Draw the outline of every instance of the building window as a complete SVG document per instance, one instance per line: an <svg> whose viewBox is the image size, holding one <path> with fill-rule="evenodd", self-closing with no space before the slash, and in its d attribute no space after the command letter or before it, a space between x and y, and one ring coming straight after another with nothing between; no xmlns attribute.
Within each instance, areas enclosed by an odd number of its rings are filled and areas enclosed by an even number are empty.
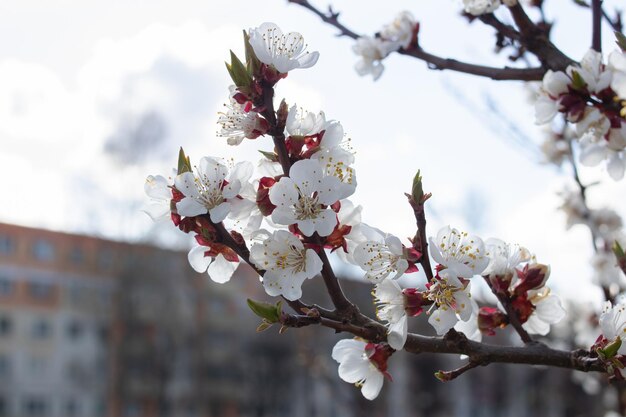
<svg viewBox="0 0 626 417"><path fill-rule="evenodd" d="M4 235L0 235L0 254L7 255L13 254L15 252L16 248L16 243L13 237L12 236Z"/></svg>
<svg viewBox="0 0 626 417"><path fill-rule="evenodd" d="M10 317L8 316L0 316L0 337L7 336L11 333L12 329L12 321Z"/></svg>
<svg viewBox="0 0 626 417"><path fill-rule="evenodd" d="M79 407L77 402L73 399L68 399L65 404L64 408L65 408L64 412L65 411L64 415L68 417L75 417L79 415Z"/></svg>
<svg viewBox="0 0 626 417"><path fill-rule="evenodd" d="M39 239L34 242L32 247L32 251L33 255L37 260L42 261L50 261L54 260L55 254L54 246L48 241L43 239Z"/></svg>
<svg viewBox="0 0 626 417"><path fill-rule="evenodd" d="M46 339L51 337L52 333L52 327L49 321L44 319L40 319L35 322L32 329L32 334L33 338L38 339Z"/></svg>
<svg viewBox="0 0 626 417"><path fill-rule="evenodd" d="M54 288L52 284L47 283L35 282L30 282L28 285L28 293L31 298L38 300L47 300L52 297Z"/></svg>
<svg viewBox="0 0 626 417"><path fill-rule="evenodd" d="M103 249L98 252L98 267L101 269L111 269L113 265L113 261L114 257L113 252L109 249Z"/></svg>
<svg viewBox="0 0 626 417"><path fill-rule="evenodd" d="M4 355L0 355L0 378L8 377L11 373L10 359L8 356ZM0 416L3 415L0 412Z"/></svg>
<svg viewBox="0 0 626 417"><path fill-rule="evenodd" d="M71 248L71 249L68 256L70 261L74 264L80 265L79 264L84 264L85 257L83 249L79 246L75 246Z"/></svg>
<svg viewBox="0 0 626 417"><path fill-rule="evenodd" d="M9 409L6 398L0 396L0 417L5 417L9 416Z"/></svg>
<svg viewBox="0 0 626 417"><path fill-rule="evenodd" d="M7 277L5 276L0 276L0 297L6 297L10 296L14 293L15 285L13 281Z"/></svg>
<svg viewBox="0 0 626 417"><path fill-rule="evenodd" d="M67 335L69 339L75 340L79 339L83 334L84 332L84 328L81 322L77 321L73 321L68 324L67 331Z"/></svg>
<svg viewBox="0 0 626 417"><path fill-rule="evenodd" d="M31 417L42 417L47 416L48 412L48 407L46 402L43 398L37 397L30 397L26 398L23 404L23 411L26 416Z"/></svg>

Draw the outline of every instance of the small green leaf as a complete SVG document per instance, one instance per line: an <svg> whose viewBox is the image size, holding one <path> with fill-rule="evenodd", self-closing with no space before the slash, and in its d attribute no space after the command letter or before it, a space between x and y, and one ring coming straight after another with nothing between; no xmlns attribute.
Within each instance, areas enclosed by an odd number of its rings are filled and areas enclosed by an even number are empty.
<svg viewBox="0 0 626 417"><path fill-rule="evenodd" d="M259 150L259 151L264 157L273 162L278 162L278 156L275 154L276 153Z"/></svg>
<svg viewBox="0 0 626 417"><path fill-rule="evenodd" d="M191 166L189 157L185 155L183 148L181 147L179 151L178 163L177 174L179 175L185 172L192 172L192 168Z"/></svg>
<svg viewBox="0 0 626 417"><path fill-rule="evenodd" d="M258 332L262 332L266 330L272 326L272 323L270 323L264 319L259 325L256 330Z"/></svg>
<svg viewBox="0 0 626 417"><path fill-rule="evenodd" d="M446 382L450 381L450 377L447 372L442 371L438 371L434 373L434 376L442 382Z"/></svg>
<svg viewBox="0 0 626 417"><path fill-rule="evenodd" d="M603 349L599 350L605 358L612 358L616 355L622 344L622 340L618 337L617 339L608 345Z"/></svg>
<svg viewBox="0 0 626 417"><path fill-rule="evenodd" d="M247 303L250 309L258 316L266 321L271 324L279 322L282 311L281 305L283 303L280 301L276 304L272 304L265 302L256 301L251 299L247 299Z"/></svg>
<svg viewBox="0 0 626 417"><path fill-rule="evenodd" d="M418 204L422 203L422 200L424 196L422 180L422 176L421 175L420 170L418 170L413 180L412 189L412 197L414 201Z"/></svg>
<svg viewBox="0 0 626 417"><path fill-rule="evenodd" d="M587 84L582 77L576 70L572 71L572 77L573 81L572 85L574 89L579 90L580 90L584 89L587 85Z"/></svg>
<svg viewBox="0 0 626 417"><path fill-rule="evenodd" d="M615 241L612 249L615 255L618 259L618 260L625 257L625 254L623 249L619 243L618 241Z"/></svg>
<svg viewBox="0 0 626 417"><path fill-rule="evenodd" d="M234 53L231 49L230 54L231 58L230 69L227 64L227 68L229 68L229 73L233 81L237 87L249 87L252 83L252 78L248 71L246 67L241 61Z"/></svg>
<svg viewBox="0 0 626 417"><path fill-rule="evenodd" d="M626 36L622 33L618 31L615 31L616 41L617 45L619 46L622 51L622 52L626 52Z"/></svg>
<svg viewBox="0 0 626 417"><path fill-rule="evenodd" d="M246 64L248 70L250 74L254 75L258 74L260 69L261 63L257 57L249 41L249 37L248 33L244 29L243 33L244 37L245 52Z"/></svg>

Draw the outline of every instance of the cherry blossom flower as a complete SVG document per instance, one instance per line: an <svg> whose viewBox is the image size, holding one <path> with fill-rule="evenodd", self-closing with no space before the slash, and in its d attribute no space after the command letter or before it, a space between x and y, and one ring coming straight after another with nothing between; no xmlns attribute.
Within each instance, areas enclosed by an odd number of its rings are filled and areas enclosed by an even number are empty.
<svg viewBox="0 0 626 417"><path fill-rule="evenodd" d="M338 371L340 378L346 382L355 384L360 387L363 395L366 399L371 400L375 399L378 395L383 385L385 376L389 377L387 370L387 361L391 353L384 345L369 343L356 339L344 339L337 342L332 351L332 358L339 363Z"/></svg>
<svg viewBox="0 0 626 417"><path fill-rule="evenodd" d="M528 291L528 299L534 307L532 312L522 326L528 333L533 334L544 335L548 334L551 324L557 323L564 318L566 314L563 308L559 297L551 293L549 287L541 287L539 289Z"/></svg>
<svg viewBox="0 0 626 417"><path fill-rule="evenodd" d="M144 185L144 191L152 201L145 207L144 212L150 216L155 221L165 219L169 213L170 215L171 201L173 197L172 192L171 185L166 178L160 175L153 176L149 174Z"/></svg>
<svg viewBox="0 0 626 417"><path fill-rule="evenodd" d="M284 34L276 24L267 22L256 28L249 30L249 41L258 59L263 63L267 65L272 65L279 73L286 73L294 69L301 68L308 68L314 65L317 61L319 57L319 52L309 52L305 50L307 46L302 35L296 32L291 32Z"/></svg>
<svg viewBox="0 0 626 417"><path fill-rule="evenodd" d="M599 319L599 324L602 331L602 335L610 342L612 342L619 338L624 342L626 342L626 304L619 303L614 306L608 300L604 305L603 311ZM626 355L626 343L622 343L622 344L618 351L619 355Z"/></svg>
<svg viewBox="0 0 626 417"><path fill-rule="evenodd" d="M213 248L201 245L196 246L189 251L188 256L188 260L193 269L199 273L207 272L209 276L214 282L221 283L228 282L239 264L237 256L229 249L218 244L214 244ZM230 261L225 257L224 253L229 254Z"/></svg>
<svg viewBox="0 0 626 417"><path fill-rule="evenodd" d="M393 49L408 48L414 36L414 32L416 28L416 22L412 14L406 10L398 14L392 22L392 23L385 25L379 33L380 37L391 44L398 45Z"/></svg>
<svg viewBox="0 0 626 417"><path fill-rule="evenodd" d="M328 207L340 199L339 188L340 183L336 177L324 175L324 170L318 161L309 159L296 162L290 169L290 177L283 177L270 189L269 196L271 203L276 206L271 217L276 224L289 225L297 224L299 230L306 236L310 236L316 232L321 236L328 236L333 230L337 224L336 213Z"/></svg>
<svg viewBox="0 0 626 417"><path fill-rule="evenodd" d="M369 239L359 244L354 250L353 256L355 263L365 271L366 271L365 278L374 283L380 282L388 277L397 278L403 274L409 267L409 263L405 257L404 248L399 238L389 234L385 234L371 227L368 231Z"/></svg>
<svg viewBox="0 0 626 417"><path fill-rule="evenodd" d="M435 329L438 335L443 335L453 328L459 319L463 321L468 321L471 317L476 305L470 298L470 285L469 281L462 282L454 274L452 270L446 269L439 272L437 276L427 285L427 291L425 294L425 298L432 301L433 305L429 311L430 316L428 321Z"/></svg>
<svg viewBox="0 0 626 417"><path fill-rule="evenodd" d="M325 115L323 110L316 114L312 112L307 111L300 107L300 108L293 104L289 111L286 123L286 129L290 136L294 136L305 137L315 135L321 132L326 122Z"/></svg>
<svg viewBox="0 0 626 417"><path fill-rule="evenodd" d="M486 255L483 241L479 237L471 235L465 232L460 232L456 229L447 226L439 230L436 239L430 238L430 253L435 261L446 268L451 270L453 274L457 277L471 278L473 276L481 273L489 263L489 259Z"/></svg>
<svg viewBox="0 0 626 417"><path fill-rule="evenodd" d="M251 139L255 139L260 136L265 134L269 129L269 125L267 121L260 117L258 113L250 109L246 110L246 106L238 103L232 96L232 89L231 94L230 104L224 104L228 111L225 113L219 113L220 115L218 122L221 128L217 133L217 136L226 137L228 145L238 145L246 138Z"/></svg>
<svg viewBox="0 0 626 417"><path fill-rule="evenodd" d="M528 263L531 259L531 253L525 248L516 244L509 244L499 239L493 238L489 238L485 244L489 259L489 263L481 275L488 277L493 283L496 280L503 280L507 286L511 283L516 275L516 269L520 267L522 263Z"/></svg>
<svg viewBox="0 0 626 417"><path fill-rule="evenodd" d="M616 93L621 100L626 100L626 53L622 51L617 50L612 52L609 56L608 60L608 64L609 68L613 71L613 78L611 82L611 87Z"/></svg>
<svg viewBox="0 0 626 417"><path fill-rule="evenodd" d="M574 78L574 72L577 72L586 84L586 89L593 94L598 94L610 86L612 78L612 71L604 66L601 53L590 48L583 57L579 65L569 65L566 71L570 78Z"/></svg>
<svg viewBox="0 0 626 417"><path fill-rule="evenodd" d="M362 36L356 40L356 44L353 45L353 52L361 57L360 58L355 65L355 69L359 76L363 76L371 74L374 80L376 80L381 76L384 69L382 61L390 52L388 43L379 38L374 38L366 36Z"/></svg>
<svg viewBox="0 0 626 417"><path fill-rule="evenodd" d="M535 104L535 120L536 124L544 124L550 122L560 110L559 99L562 95L568 92L568 85L572 82L569 76L563 72L548 70L544 76L538 98Z"/></svg>
<svg viewBox="0 0 626 417"><path fill-rule="evenodd" d="M465 13L466 12L475 16L493 12L495 10L501 5L500 0L463 0Z"/></svg>
<svg viewBox="0 0 626 417"><path fill-rule="evenodd" d="M594 254L590 262L593 272L592 278L593 282L603 287L609 288L616 285L620 288L624 288L624 284L623 274L617 265L617 261L613 253L601 250Z"/></svg>
<svg viewBox="0 0 626 417"><path fill-rule="evenodd" d="M175 180L175 186L185 197L175 204L179 215L186 216L197 216L209 212L212 223L218 223L222 221L228 216L232 218L239 218L246 217L254 206L254 202L237 197L251 176L253 171L252 163L246 162L238 163L229 174L228 168L221 160L210 157L205 157L200 160L200 165L197 169L197 175L187 172L178 175Z"/></svg>
<svg viewBox="0 0 626 417"><path fill-rule="evenodd" d="M570 143L575 137L574 131L568 127L563 134L554 132L550 126L545 126L547 127L544 131L544 140L541 145L540 149L543 155L544 162L553 164L560 167L564 161L571 157Z"/></svg>
<svg viewBox="0 0 626 417"><path fill-rule="evenodd" d="M290 300L295 300L300 298L302 294L301 286L305 279L310 279L317 275L322 269L322 261L313 249L306 249L301 241L290 232L283 230L278 230L259 244L254 244L250 250L250 258L256 267L265 271L263 278L263 285L268 295L275 296L281 295Z"/></svg>
<svg viewBox="0 0 626 417"><path fill-rule="evenodd" d="M406 342L408 332L407 315L405 309L405 297L403 291L395 280L385 279L376 285L373 293L377 307L376 314L379 319L388 322L387 340L392 349L401 350Z"/></svg>

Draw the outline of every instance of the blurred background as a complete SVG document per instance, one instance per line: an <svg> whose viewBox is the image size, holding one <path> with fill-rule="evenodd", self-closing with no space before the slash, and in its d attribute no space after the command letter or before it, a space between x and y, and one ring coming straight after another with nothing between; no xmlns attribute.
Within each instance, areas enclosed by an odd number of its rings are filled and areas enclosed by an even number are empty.
<svg viewBox="0 0 626 417"><path fill-rule="evenodd" d="M140 210L146 201L142 188L147 174L170 174L181 145L195 162L205 155L256 161L259 149L271 150L270 142L261 138L232 148L216 135L218 114L227 100L230 81L223 65L231 49L242 56L242 31L268 21L304 35L310 50L320 50L320 61L311 69L294 71L278 85L277 97L341 121L355 149L359 187L352 201L364 205L363 221L403 238L414 235L413 213L404 196L417 169L421 169L426 191L434 192L428 208L429 235L448 224L487 237L493 236L524 245L552 267L552 290L578 303L566 305L574 319L587 317L586 302L598 311L603 294L591 283L589 231L580 226L566 230L557 192L572 184L568 170L541 164L542 131L535 126L531 88L520 83L490 81L456 73L429 70L421 61L394 55L385 60L385 72L376 83L355 74L351 40L336 37L336 31L305 10L282 1L40 1L0 2L0 174L3 178L0 221L0 416L354 416L362 414L404 416L531 416L595 416L616 399L600 389L596 380L559 371L491 365L444 385L433 378L433 371L454 367L458 358L393 356L394 383L386 385L379 400L368 404L353 387L340 381L329 353L338 336L309 327L277 336L275 329L256 334L257 318L245 307L245 297L265 298L257 278L243 266L227 285L218 285L191 270L185 257L191 241L168 223L154 223ZM506 65L506 53L495 55L492 30L462 17L460 0L360 2L333 1L344 23L357 32L372 35L400 11L409 10L421 22L420 45L431 53L485 65ZM545 11L554 22L553 39L571 58L580 59L590 45L590 12L567 0L547 0ZM624 184L611 181L601 167L581 171L585 182L603 181L588 191L591 208L609 207L625 213ZM364 306L371 306L370 286L359 281L360 273L337 264L352 297ZM557 332L565 345L586 330L567 322ZM328 303L315 281L305 286L305 299ZM611 31L604 29L606 51L613 50ZM611 10L621 2L605 0L605 9ZM420 319L416 331L431 332Z"/></svg>

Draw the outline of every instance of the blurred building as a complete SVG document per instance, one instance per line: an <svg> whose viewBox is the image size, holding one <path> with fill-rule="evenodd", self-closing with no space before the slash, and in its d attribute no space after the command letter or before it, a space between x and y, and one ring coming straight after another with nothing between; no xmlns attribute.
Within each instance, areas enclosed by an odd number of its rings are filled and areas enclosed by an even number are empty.
<svg viewBox="0 0 626 417"><path fill-rule="evenodd" d="M430 417L459 417L602 416L601 396L586 395L571 379L569 371L515 366L492 366L475 370L446 385L432 377L437 370L457 367L460 359L450 356L396 354L390 364L395 383L386 383L379 399L372 403L363 399L357 389L339 380L336 363L329 357L333 344L342 336L318 327L289 330L281 336L274 327L262 333L254 332L259 321L247 308L245 298L267 299L252 269L240 267L230 283L219 285L190 269L185 254L157 248L4 224L0 224L0 416L25 417L347 417L357 416ZM346 293L372 315L371 286L352 281L343 281ZM303 289L308 301L329 304L320 280L308 280ZM420 333L433 332L423 320L417 320Z"/></svg>

